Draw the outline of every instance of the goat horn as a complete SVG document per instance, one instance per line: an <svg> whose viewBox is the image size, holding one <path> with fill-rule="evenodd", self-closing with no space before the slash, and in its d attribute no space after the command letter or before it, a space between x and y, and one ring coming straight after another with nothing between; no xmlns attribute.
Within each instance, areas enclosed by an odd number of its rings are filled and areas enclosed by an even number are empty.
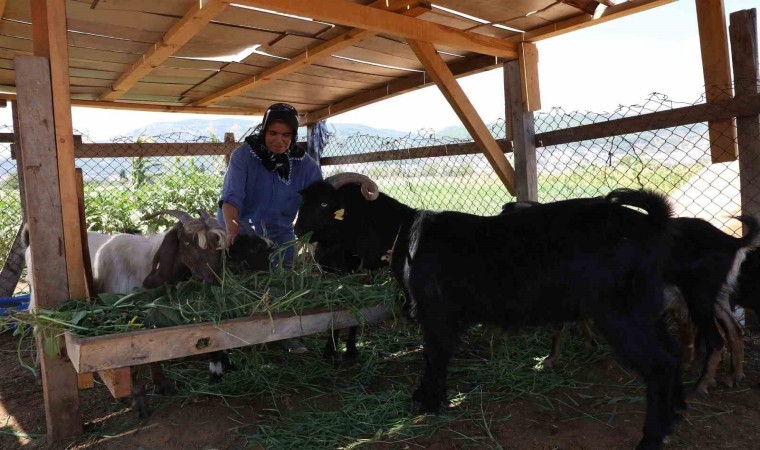
<svg viewBox="0 0 760 450"><path fill-rule="evenodd" d="M199 214L202 221L208 226L212 228L224 229L215 217L208 212L207 210L203 209L198 209L197 211Z"/></svg>
<svg viewBox="0 0 760 450"><path fill-rule="evenodd" d="M176 218L184 225L189 221L194 219L189 213L179 210L161 210L156 212L146 215L141 218L144 220L148 220L156 217L163 214L167 214L172 216Z"/></svg>
<svg viewBox="0 0 760 450"><path fill-rule="evenodd" d="M379 195L379 189L376 183L371 179L365 175L351 172L344 172L331 176L324 180L325 181L330 184L336 189L337 189L346 184L361 184L361 191L363 196L368 200L376 200Z"/></svg>

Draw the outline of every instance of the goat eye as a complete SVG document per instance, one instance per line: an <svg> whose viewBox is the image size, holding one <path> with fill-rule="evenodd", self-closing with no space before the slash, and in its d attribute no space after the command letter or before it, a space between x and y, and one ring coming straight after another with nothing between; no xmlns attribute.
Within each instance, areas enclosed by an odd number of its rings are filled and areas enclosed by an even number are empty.
<svg viewBox="0 0 760 450"><path fill-rule="evenodd" d="M319 205L323 208L326 208L328 205L328 203L324 202Z"/></svg>

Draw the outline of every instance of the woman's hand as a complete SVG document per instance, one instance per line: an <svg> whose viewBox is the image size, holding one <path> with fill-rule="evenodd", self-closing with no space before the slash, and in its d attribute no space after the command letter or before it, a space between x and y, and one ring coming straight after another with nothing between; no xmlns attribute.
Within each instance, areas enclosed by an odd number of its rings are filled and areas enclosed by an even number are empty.
<svg viewBox="0 0 760 450"><path fill-rule="evenodd" d="M226 223L227 244L228 249L232 244L237 236L240 232L240 227L237 220L231 220Z"/></svg>

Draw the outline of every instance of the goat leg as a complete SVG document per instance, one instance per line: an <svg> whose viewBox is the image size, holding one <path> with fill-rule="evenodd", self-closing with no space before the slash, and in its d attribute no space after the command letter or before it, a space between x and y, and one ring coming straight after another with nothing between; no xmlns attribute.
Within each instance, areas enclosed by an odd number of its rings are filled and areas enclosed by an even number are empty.
<svg viewBox="0 0 760 450"><path fill-rule="evenodd" d="M144 366L142 365L130 367L131 379L131 406L137 413L139 419L146 419L152 414L148 404L146 392L144 384L140 380L142 371Z"/></svg>
<svg viewBox="0 0 760 450"><path fill-rule="evenodd" d="M357 328L359 328L355 326L349 328L348 335L346 342L346 346L345 359L352 361L358 359L358 351L356 346L357 336Z"/></svg>
<svg viewBox="0 0 760 450"><path fill-rule="evenodd" d="M340 329L333 329L331 333L328 336L322 355L324 359L334 359L337 354L337 348L340 341Z"/></svg>
<svg viewBox="0 0 760 450"><path fill-rule="evenodd" d="M590 351L594 351L598 348L598 344L590 328L588 320L584 320L579 322L579 327L582 334L583 335L586 348Z"/></svg>
<svg viewBox="0 0 760 450"><path fill-rule="evenodd" d="M743 339L740 326L733 315L729 312L720 304L715 304L714 308L717 320L726 338L731 355L732 376L724 380L727 386L734 387L743 381L745 377L743 370L743 362L744 350Z"/></svg>
<svg viewBox="0 0 760 450"><path fill-rule="evenodd" d="M566 329L566 324L564 324L557 330L556 330L552 337L552 342L550 354L544 359L541 365L542 370L548 370L553 368L558 360L559 356L561 343Z"/></svg>
<svg viewBox="0 0 760 450"><path fill-rule="evenodd" d="M173 385L166 377L160 362L150 363L150 368L151 378L153 383L156 388L158 393L162 395L172 395L176 394L176 390Z"/></svg>

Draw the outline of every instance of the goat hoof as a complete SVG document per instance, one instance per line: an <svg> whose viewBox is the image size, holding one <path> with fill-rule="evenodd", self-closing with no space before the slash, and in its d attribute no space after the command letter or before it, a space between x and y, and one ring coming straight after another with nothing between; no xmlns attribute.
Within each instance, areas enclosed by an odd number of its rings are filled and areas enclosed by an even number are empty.
<svg viewBox="0 0 760 450"><path fill-rule="evenodd" d="M551 370L555 367L555 363L554 361L544 360L541 364L541 370L545 371L550 370Z"/></svg>
<svg viewBox="0 0 760 450"><path fill-rule="evenodd" d="M636 450L660 450L668 437L667 435L663 437L644 437L639 443L636 448Z"/></svg>
<svg viewBox="0 0 760 450"><path fill-rule="evenodd" d="M138 399L132 399L131 405L132 409L136 411L138 416L138 419L143 420L149 418L152 412L145 399L136 400Z"/></svg>

